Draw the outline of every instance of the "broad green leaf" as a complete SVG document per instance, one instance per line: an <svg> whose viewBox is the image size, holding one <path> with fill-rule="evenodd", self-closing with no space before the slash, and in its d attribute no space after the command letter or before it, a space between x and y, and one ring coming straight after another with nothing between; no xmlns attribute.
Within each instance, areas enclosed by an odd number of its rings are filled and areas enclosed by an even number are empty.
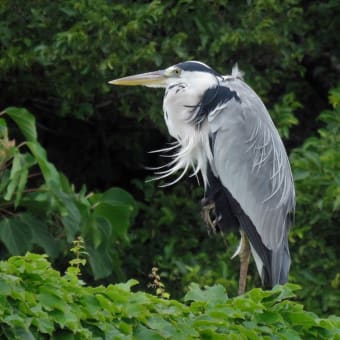
<svg viewBox="0 0 340 340"><path fill-rule="evenodd" d="M21 221L15 218L3 218L0 222L0 239L5 245L9 252L13 255L17 255L22 254L31 248L32 244L32 234L31 229L26 227Z"/></svg>
<svg viewBox="0 0 340 340"><path fill-rule="evenodd" d="M294 292L301 289L301 286L291 283L289 283L285 285L276 285L272 290L272 292L279 292L279 294L276 298L276 301L280 301L286 299L295 297L295 293Z"/></svg>
<svg viewBox="0 0 340 340"><path fill-rule="evenodd" d="M21 154L17 152L14 156L12 163L12 165L10 174L9 183L7 187L6 194L4 195L4 199L9 201L10 200L11 200L17 186L18 185L19 177L18 175L21 170L21 162L22 156Z"/></svg>
<svg viewBox="0 0 340 340"><path fill-rule="evenodd" d="M122 189L118 188L110 188L110 189L103 193L98 194L94 194L89 198L91 202L94 206L101 203L106 203L115 206L122 207L120 206L126 207L131 215L136 212L136 203L133 197L129 193Z"/></svg>
<svg viewBox="0 0 340 340"><path fill-rule="evenodd" d="M25 190L28 177L28 169L23 169L20 175L16 191L16 196L14 205L16 209L17 208L21 200L24 190Z"/></svg>
<svg viewBox="0 0 340 340"><path fill-rule="evenodd" d="M134 333L134 336L138 339L158 340L160 340L164 339L158 332L150 329L146 327L141 324L139 324Z"/></svg>
<svg viewBox="0 0 340 340"><path fill-rule="evenodd" d="M47 317L36 317L32 322L32 324L36 324L35 325L41 333L52 335L54 330L55 330L54 323L52 319Z"/></svg>
<svg viewBox="0 0 340 340"><path fill-rule="evenodd" d="M27 340L35 340L35 338L34 336L28 328L20 327L14 327L14 333L18 339Z"/></svg>
<svg viewBox="0 0 340 340"><path fill-rule="evenodd" d="M95 216L102 217L109 221L111 227L112 233L119 237L124 238L129 227L131 223L130 219L131 215L131 211L127 205L112 205L108 203L100 203L95 206L94 211Z"/></svg>
<svg viewBox="0 0 340 340"><path fill-rule="evenodd" d="M288 312L287 315L288 318L292 324L299 325L303 325L304 327L309 328L307 327L317 326L316 315L310 312L300 311L298 312Z"/></svg>
<svg viewBox="0 0 340 340"><path fill-rule="evenodd" d="M74 239L75 235L81 230L82 216L78 207L77 202L74 195L70 194L60 191L58 187L55 184L55 182L51 182L52 195L56 200L56 207L60 213L63 224L65 227L67 240L70 242Z"/></svg>
<svg viewBox="0 0 340 340"><path fill-rule="evenodd" d="M264 299L271 300L275 298L276 294L272 291L271 290L265 291L260 288L255 288L246 293L247 298L249 296L253 301L257 303L262 301Z"/></svg>
<svg viewBox="0 0 340 340"><path fill-rule="evenodd" d="M280 334L284 340L301 340L301 338L298 332L293 329L290 329L286 327L280 330Z"/></svg>
<svg viewBox="0 0 340 340"><path fill-rule="evenodd" d="M135 201L131 194L124 190L119 188L110 188L110 189L103 193L101 199L102 202L107 202L113 205L115 204L119 205L121 204L130 205L134 207L135 203Z"/></svg>
<svg viewBox="0 0 340 340"><path fill-rule="evenodd" d="M149 329L153 329L154 330L164 338L176 339L177 332L173 325L162 317L157 315L158 316L153 316L149 317L146 323Z"/></svg>
<svg viewBox="0 0 340 340"><path fill-rule="evenodd" d="M86 234L86 238L91 240L91 242L94 246L96 249L101 245L110 247L112 244L114 240L112 238L112 227L109 221L105 218L101 216L95 216L93 219L91 227L88 230Z"/></svg>
<svg viewBox="0 0 340 340"><path fill-rule="evenodd" d="M225 303L228 299L225 289L222 285L218 284L211 287L206 287L205 289L201 289L198 284L194 283L190 284L188 293L184 296L184 301L192 301L205 302L210 305L214 305L222 303Z"/></svg>
<svg viewBox="0 0 340 340"><path fill-rule="evenodd" d="M122 289L126 291L131 291L131 288L139 284L139 282L138 281L134 279L129 279L131 280L126 281L128 282L116 284L115 286L119 287L119 289Z"/></svg>
<svg viewBox="0 0 340 340"><path fill-rule="evenodd" d="M46 152L41 145L36 142L28 142L27 145L37 161L45 180L47 184L55 183L56 185L60 185L60 179L59 174L54 165L47 160Z"/></svg>
<svg viewBox="0 0 340 340"><path fill-rule="evenodd" d="M269 324L284 323L284 321L282 317L279 312L264 311L263 313L257 315L255 319L256 319L257 322L262 323L267 325Z"/></svg>
<svg viewBox="0 0 340 340"><path fill-rule="evenodd" d="M340 87L338 87L336 88L331 90L329 96L329 101L332 105L335 109L336 108L339 106L340 102Z"/></svg>
<svg viewBox="0 0 340 340"><path fill-rule="evenodd" d="M10 173L9 169L5 169L0 177L0 193L4 196L5 194L3 192L6 188L9 182Z"/></svg>
<svg viewBox="0 0 340 340"><path fill-rule="evenodd" d="M4 199L7 200L11 200L15 192L15 207L17 207L21 199L24 190L26 186L28 174L28 169L35 164L33 157L29 154L22 154L17 152L14 156L10 173L9 181Z"/></svg>
<svg viewBox="0 0 340 340"><path fill-rule="evenodd" d="M310 174L311 173L307 170L300 170L298 169L293 172L294 176L294 180L297 181L307 179Z"/></svg>
<svg viewBox="0 0 340 340"><path fill-rule="evenodd" d="M101 245L96 248L90 244L86 244L86 250L89 255L89 262L94 275L95 279L103 278L109 276L112 272L116 270L113 257L112 251L109 251L105 246Z"/></svg>
<svg viewBox="0 0 340 340"><path fill-rule="evenodd" d="M9 201L11 200L14 194L16 188L18 184L18 179L20 178L16 178L9 181L6 191L6 192L3 198L4 200Z"/></svg>
<svg viewBox="0 0 340 340"><path fill-rule="evenodd" d="M31 230L32 236L32 243L44 249L47 254L52 257L56 257L59 254L61 246L60 241L56 239L53 235L49 233L49 227L47 223L36 217L28 212L19 215L18 220L20 220L25 227L26 228Z"/></svg>
<svg viewBox="0 0 340 340"><path fill-rule="evenodd" d="M0 296L10 295L12 290L11 287L11 285L5 281L5 277L4 276L0 274Z"/></svg>
<svg viewBox="0 0 340 340"><path fill-rule="evenodd" d="M12 118L18 126L25 137L27 141L36 141L37 139L37 133L36 129L35 118L30 112L23 108L11 107L10 107L4 110L8 113L6 114Z"/></svg>
<svg viewBox="0 0 340 340"><path fill-rule="evenodd" d="M15 154L12 163L11 173L10 176L10 180L13 180L21 170L23 163L23 155L19 152Z"/></svg>

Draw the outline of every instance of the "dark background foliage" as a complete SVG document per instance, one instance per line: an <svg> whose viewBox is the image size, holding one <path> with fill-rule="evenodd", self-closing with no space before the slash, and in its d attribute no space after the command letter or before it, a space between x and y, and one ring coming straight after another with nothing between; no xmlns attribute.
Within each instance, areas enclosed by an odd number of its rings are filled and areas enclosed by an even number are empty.
<svg viewBox="0 0 340 340"><path fill-rule="evenodd" d="M37 121L39 141L47 151L49 160L68 177L79 191L84 182L90 191L104 191L113 186L119 186L130 192L138 202L139 212L128 233L128 240L115 245L117 260L112 275L104 279L108 282L125 276L137 278L146 286L152 266L158 266L172 297L181 296L191 281L207 284L221 282L231 294L236 292L238 260L229 260L237 244L237 235L225 236L225 243L219 235L208 236L200 217L200 201L202 190L193 179L187 179L171 188L161 189L154 183L143 182L150 174L145 165L159 165L162 161L146 152L163 146L169 140L162 118L162 91L142 88L110 88L106 81L118 77L165 67L183 60L197 59L205 62L223 74L228 74L236 61L245 73L245 80L258 92L269 109L290 153L297 187L297 208L296 225L291 234L292 273L291 280L304 286L300 297L309 308L322 313L339 312L339 227L339 163L339 119L340 91L335 89L338 85L340 65L339 54L340 5L338 0L320 2L295 0L219 1L88 1L84 0L51 2L43 0L33 1L5 0L0 3L0 109L10 106L24 106L33 113ZM254 266L250 270L249 285L259 285ZM61 254L54 262L61 268L66 264ZM90 271L86 280L94 281Z"/></svg>

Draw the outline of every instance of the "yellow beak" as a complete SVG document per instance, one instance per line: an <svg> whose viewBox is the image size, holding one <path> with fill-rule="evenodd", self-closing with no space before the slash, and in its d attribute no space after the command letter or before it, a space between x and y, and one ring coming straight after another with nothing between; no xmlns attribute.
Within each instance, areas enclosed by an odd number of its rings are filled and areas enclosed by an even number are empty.
<svg viewBox="0 0 340 340"><path fill-rule="evenodd" d="M166 79L164 70L159 70L157 71L151 72L134 75L121 78L109 81L108 83L113 85L134 86L141 85L153 87L161 87L165 85L165 83Z"/></svg>

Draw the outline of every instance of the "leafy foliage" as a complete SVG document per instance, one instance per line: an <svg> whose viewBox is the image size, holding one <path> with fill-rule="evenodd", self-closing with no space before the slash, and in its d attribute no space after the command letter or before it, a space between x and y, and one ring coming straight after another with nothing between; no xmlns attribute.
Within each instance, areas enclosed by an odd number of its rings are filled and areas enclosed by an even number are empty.
<svg viewBox="0 0 340 340"><path fill-rule="evenodd" d="M334 316L323 320L313 313L305 311L301 305L293 301L296 285L278 286L271 291L251 290L245 296L229 299L222 285L217 285L203 289L196 284L192 284L189 291L184 298L185 304L172 300L166 300L141 292L131 293L130 288L138 283L133 279L124 284L94 287L85 286L76 275L69 273L62 275L53 269L45 256L27 253L24 257L16 256L0 263L0 289L1 295L0 334L3 339L41 339L47 336L57 339L87 339L92 338L143 339L220 339L227 337L231 339L254 339L274 337L278 339L336 339L340 334L340 318Z"/></svg>
<svg viewBox="0 0 340 340"><path fill-rule="evenodd" d="M306 304L310 308L316 310L337 312L340 304L339 286L335 284L339 269L339 260L340 254L337 242L339 238L340 204L340 114L340 88L330 91L330 99L333 109L322 112L319 118L324 125L318 132L319 136L308 138L301 147L294 150L291 157L297 193L296 227L291 231L291 240L294 245L293 252L293 278L302 285Z"/></svg>
<svg viewBox="0 0 340 340"><path fill-rule="evenodd" d="M40 145L36 142L36 134L28 122L17 131L15 125L0 118L1 145L0 152L2 162L0 185L2 217L0 231L2 259L10 254L23 254L26 249L42 250L53 256L60 267L65 268L67 260L64 256L75 236L82 235L89 249L90 262L98 277L103 277L114 271L116 280L119 273L138 278L146 287L147 275L153 266L159 267L172 297L181 296L192 280L204 286L218 282L227 287L229 294L234 294L237 283L237 262L229 259L238 242L235 235L226 236L227 248L221 237L208 237L200 218L199 206L202 190L189 180L165 190L156 188L153 184L141 184L146 176L144 165L149 165L152 158L144 151L160 147L166 140L161 110L161 92L142 89L110 89L106 82L115 77L160 68L188 59L202 60L226 75L236 61L245 73L245 79L262 97L291 153L298 198L296 226L291 233L292 255L293 261L291 279L303 286L300 297L308 308L319 313L339 313L339 258L337 240L339 236L338 122L339 90L333 90L330 95L334 108L316 119L328 106L327 96L330 89L339 86L340 34L340 6L337 0L319 2L294 0L210 1L151 1L61 0L57 2L42 0L2 0L0 7L0 72L1 86L0 101L3 106L23 106L33 112L37 122ZM140 213L131 230L128 244L126 233L132 215L116 204L113 210L114 195L124 202L126 193L119 190L105 192L113 185L118 185L128 189L140 202ZM85 183L90 190L102 190L103 194L88 195L85 188L78 190L59 172L60 168L78 189ZM15 108L10 115L18 126L24 115ZM249 283L253 286L256 277L254 269L249 276ZM22 133L25 138L24 146L13 142L22 140ZM6 138L7 124L11 135ZM52 163L47 161L45 148Z"/></svg>
<svg viewBox="0 0 340 340"><path fill-rule="evenodd" d="M74 188L63 174L57 171L54 165L47 160L46 153L38 141L34 118L27 110L11 107L2 112L2 117L10 117L18 126L25 138L18 146L15 141L9 138L6 118L1 118L0 123L1 128L0 143L0 170L1 174L0 187L0 240L6 247L8 255L21 254L38 247L54 258L61 255L64 248L73 241L76 235L82 235L85 240L92 271L95 278L101 278L109 275L113 272L119 272L120 266L117 250L112 245L127 241L127 232L136 209L134 201L130 194L118 188L112 188L103 193L86 194L85 186L80 192L76 192Z"/></svg>
<svg viewBox="0 0 340 340"><path fill-rule="evenodd" d="M291 127L298 124L298 121L294 114L297 109L302 107L301 103L297 101L293 93L284 95L281 102L274 105L270 113L273 120L274 120L275 124L278 128L280 134L282 138L289 138L289 132Z"/></svg>
<svg viewBox="0 0 340 340"><path fill-rule="evenodd" d="M17 102L15 95L20 90L22 105L36 108L39 112L42 107L57 114L81 117L97 114L107 121L121 122L123 116L132 117L139 122L144 121L151 128L150 120L164 130L159 109L160 96L140 90L134 90L132 97L130 89L112 92L107 85L107 79L172 64L182 60L197 59L205 61L222 73L230 72L232 64L237 61L246 72L247 79L270 105L276 103L283 93L294 93L301 103L308 103L308 97L314 95L313 85L305 75L311 65L310 56L315 58L319 51L324 51L323 56L328 62L338 56L333 46L337 46L337 34L327 34L327 48L320 47L322 40L315 40L314 27L326 27L321 23L315 24L314 13L320 11L322 15L319 20L330 21L326 18L336 10L336 0L326 5L318 4L302 4L299 0L279 1L257 1L226 4L224 0L198 3L192 0L177 2L173 1L163 2L156 0L144 3L129 1L111 3L104 0L71 2L66 0L53 4L43 1L5 1L0 10L3 24L0 28L0 44L2 51L0 59L0 74L8 86L1 95L8 100ZM325 74L325 68L319 67L317 75L321 77ZM109 108L111 115L107 118L105 114ZM336 75L330 75L328 79L337 79ZM16 72L23 69L28 72Z"/></svg>
<svg viewBox="0 0 340 340"><path fill-rule="evenodd" d="M136 277L146 287L148 280L147 274L153 265L159 268L171 296L179 299L193 280L203 286L218 283L223 284L231 294L236 294L238 277L238 258L231 262L230 258L236 249L238 241L238 235L232 234L226 235L226 239L219 234L209 235L201 217L200 201L203 196L203 189L197 185L197 180L190 181L186 181L184 186L178 186L160 189L155 182L143 183L139 181L135 182L139 194L144 194L143 203L139 203L139 209L140 213L131 229L131 243L125 261L126 269L128 276ZM151 262L148 254L153 254ZM186 196L190 191L190 199ZM140 254L137 258L135 253Z"/></svg>

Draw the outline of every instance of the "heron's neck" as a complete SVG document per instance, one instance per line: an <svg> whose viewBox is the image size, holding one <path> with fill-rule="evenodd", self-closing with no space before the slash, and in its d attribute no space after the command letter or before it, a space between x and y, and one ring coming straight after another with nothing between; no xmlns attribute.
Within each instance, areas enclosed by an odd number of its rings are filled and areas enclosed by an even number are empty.
<svg viewBox="0 0 340 340"><path fill-rule="evenodd" d="M192 96L188 95L188 87L184 84L180 83L173 86L169 86L166 92L163 105L164 117L169 133L173 137L178 141L179 148L174 156L174 164L171 168L171 174L180 169L185 169L185 172L189 167L193 167L193 174L196 175L201 172L205 186L207 183L207 167L208 163L212 157L209 142L208 126L206 122L198 126L192 121L193 107L197 106L200 100L198 96Z"/></svg>

